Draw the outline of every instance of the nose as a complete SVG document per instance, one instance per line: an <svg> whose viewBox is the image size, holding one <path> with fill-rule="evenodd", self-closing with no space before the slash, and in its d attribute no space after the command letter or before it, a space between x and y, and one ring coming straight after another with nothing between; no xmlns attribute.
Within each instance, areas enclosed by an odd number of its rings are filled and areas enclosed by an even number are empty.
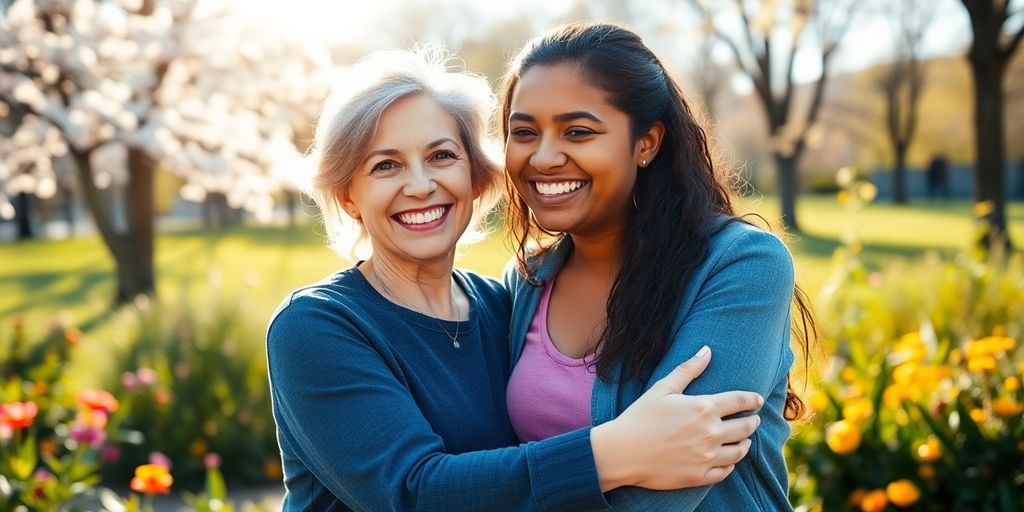
<svg viewBox="0 0 1024 512"><path fill-rule="evenodd" d="M530 155L529 164L536 169L542 172L565 165L567 161L567 156L559 147L558 142L549 137L542 137L535 152Z"/></svg>
<svg viewBox="0 0 1024 512"><path fill-rule="evenodd" d="M423 165L417 164L413 164L408 167L407 179L403 189L404 194L411 197L424 198L428 196L437 189L437 184L433 179L428 170Z"/></svg>

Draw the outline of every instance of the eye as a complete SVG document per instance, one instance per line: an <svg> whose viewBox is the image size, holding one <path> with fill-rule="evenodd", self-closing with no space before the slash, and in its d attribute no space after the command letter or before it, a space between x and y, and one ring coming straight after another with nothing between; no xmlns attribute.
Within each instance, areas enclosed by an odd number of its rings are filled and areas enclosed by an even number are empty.
<svg viewBox="0 0 1024 512"><path fill-rule="evenodd" d="M457 160L458 156L454 152L450 150L440 150L432 155L430 159L437 161L453 160Z"/></svg>
<svg viewBox="0 0 1024 512"><path fill-rule="evenodd" d="M571 138L581 138L597 133L592 130L586 128L578 127L573 127L566 130L566 135Z"/></svg>
<svg viewBox="0 0 1024 512"><path fill-rule="evenodd" d="M384 160L379 162L372 167L371 171L385 171L394 169L397 167L397 163L392 160Z"/></svg>
<svg viewBox="0 0 1024 512"><path fill-rule="evenodd" d="M517 138L525 138L530 137L535 135L535 131L525 128L518 128L511 130L510 135Z"/></svg>

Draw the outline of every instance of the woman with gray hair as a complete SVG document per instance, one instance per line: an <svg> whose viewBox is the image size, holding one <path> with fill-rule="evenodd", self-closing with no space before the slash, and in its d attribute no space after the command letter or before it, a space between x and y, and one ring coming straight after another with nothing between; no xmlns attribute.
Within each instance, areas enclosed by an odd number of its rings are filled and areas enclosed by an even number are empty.
<svg viewBox="0 0 1024 512"><path fill-rule="evenodd" d="M608 507L603 493L627 485L661 489L706 485L722 480L746 453L757 419L722 417L756 409L763 401L755 393L731 392L713 396L686 396L679 393L707 366L710 355L706 349L657 384L614 421L519 446L506 412L505 391L510 372L508 337L511 304L507 293L498 282L453 268L456 246L475 216L487 212L500 172L484 149L494 100L484 79L447 69L440 55L391 51L374 54L353 67L344 88L333 92L321 114L312 155L317 164L312 194L321 210L332 247L348 251L360 240L373 251L365 261L291 293L270 320L267 345L274 413L285 472L284 510L594 510ZM356 227L363 235L357 239L348 236Z"/></svg>

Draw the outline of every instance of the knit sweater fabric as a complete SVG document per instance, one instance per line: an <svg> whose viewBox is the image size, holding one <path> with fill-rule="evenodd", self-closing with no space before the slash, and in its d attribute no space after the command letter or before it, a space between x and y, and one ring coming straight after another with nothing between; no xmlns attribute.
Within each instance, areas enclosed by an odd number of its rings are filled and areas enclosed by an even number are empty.
<svg viewBox="0 0 1024 512"><path fill-rule="evenodd" d="M655 382L707 344L712 350L712 360L703 374L686 388L685 394L700 395L736 390L756 391L766 399L759 413L762 423L752 437L751 450L724 481L715 485L671 491L654 491L632 487L619 488L609 494L610 507L617 510L727 511L792 510L788 500L788 474L782 448L791 431L783 416L788 374L794 358L790 345L790 309L794 288L793 260L783 243L774 235L749 225L719 216L711 227L714 233L706 258L685 284L667 352L648 377L621 382L622 366L615 366L608 380L596 379L591 398L591 424L598 425L615 418ZM542 286L531 284L510 266L505 273L505 284L512 295L513 309L510 339L511 361L515 364L521 357L525 336L540 300L544 284L555 276L572 252L572 239L566 235L542 259L533 261L534 277Z"/></svg>
<svg viewBox="0 0 1024 512"><path fill-rule="evenodd" d="M286 492L283 511L388 510L590 510L608 507L600 490L587 427L542 441L518 445L506 413L505 388L509 376L508 335L510 303L508 295L498 282L457 270L454 277L470 300L469 319L462 322L442 321L392 303L378 293L355 267L293 292L276 311L268 328L267 351L274 415L284 468ZM450 338L458 331L458 349Z"/></svg>

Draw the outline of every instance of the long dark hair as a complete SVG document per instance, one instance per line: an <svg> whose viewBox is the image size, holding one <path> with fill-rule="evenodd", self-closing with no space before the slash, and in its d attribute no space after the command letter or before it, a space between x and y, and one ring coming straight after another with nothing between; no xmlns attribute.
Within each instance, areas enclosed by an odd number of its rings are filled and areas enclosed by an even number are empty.
<svg viewBox="0 0 1024 512"><path fill-rule="evenodd" d="M733 207L728 188L716 174L705 133L689 107L678 84L668 74L657 57L643 43L638 34L611 24L570 24L555 29L529 42L513 61L502 85L502 135L508 139L511 98L520 76L535 65L577 64L585 81L606 92L609 103L629 116L634 142L660 120L666 128L659 152L644 171L638 172L633 194L636 207L628 217L622 238L621 265L607 301L607 321L599 341L600 351L596 360L597 374L606 380L614 363L623 363L623 379L644 376L664 357L685 284L707 257L712 236L731 222L741 221ZM551 246L551 238L557 236L538 225L508 179L507 221L516 249L519 272L535 283L527 258L543 255ZM797 287L793 299L801 317L794 332L801 344L806 366L811 339L817 336L806 295ZM789 421L801 417L804 405L789 383L784 414ZM531 244L540 243L540 251L527 252ZM650 262L673 262L669 265L654 265ZM723 215L727 222L714 222Z"/></svg>

